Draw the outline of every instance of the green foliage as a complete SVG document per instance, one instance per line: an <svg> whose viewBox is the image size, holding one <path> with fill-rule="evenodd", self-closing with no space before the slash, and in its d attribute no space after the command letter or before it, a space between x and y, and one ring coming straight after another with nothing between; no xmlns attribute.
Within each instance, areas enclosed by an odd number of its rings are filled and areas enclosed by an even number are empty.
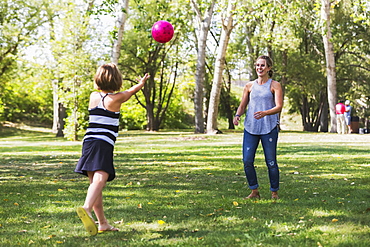
<svg viewBox="0 0 370 247"><path fill-rule="evenodd" d="M78 135L81 134L86 126L89 96L93 89L93 76L96 70L96 64L91 53L90 49L91 36L90 31L95 29L90 24L90 17L87 10L89 9L88 4L78 5L71 2L59 10L60 18L54 20L55 28L50 30L53 34L54 40L51 40L53 55L55 60L53 66L49 68L53 73L54 79L58 80L58 100L67 110L67 115L64 133L66 138L70 140L76 140ZM61 25L62 31L58 32L58 25Z"/></svg>
<svg viewBox="0 0 370 247"><path fill-rule="evenodd" d="M140 130L145 129L146 123L146 113L144 108L138 104L133 100L130 100L122 105L121 108L120 129L125 130Z"/></svg>
<svg viewBox="0 0 370 247"><path fill-rule="evenodd" d="M17 108L8 104L12 104L12 100L16 100L16 106L20 106L27 102L21 102L22 99L18 100L13 94L13 80L16 80L17 74L21 73L22 66L17 66L17 61L19 57L19 53L28 45L34 42L33 38L38 28L46 21L45 14L42 10L42 7L46 1L30 1L16 0L12 1L4 0L0 0L0 68L0 120L8 120L8 116L13 119L20 120L18 115L26 112L24 108ZM32 90L31 88L27 90Z"/></svg>
<svg viewBox="0 0 370 247"><path fill-rule="evenodd" d="M370 103L369 91L370 89L370 60L369 56L370 52L370 26L368 22L362 18L365 14L364 10L365 6L363 2L359 1L349 2L344 1L337 4L335 9L334 20L337 24L333 28L333 37L336 50L336 61L338 82L337 83L339 99L341 100L350 99L354 110L354 114L364 119L368 119L370 115L369 107Z"/></svg>
<svg viewBox="0 0 370 247"><path fill-rule="evenodd" d="M43 68L37 64L30 66L23 61L23 63L19 63L20 72L17 77L13 78L12 83L7 85L6 89L9 93L4 94L4 105L3 103L4 111L4 117L7 121L18 122L25 122L38 125L39 124L51 126L52 112L52 106L51 83L45 75L48 73Z"/></svg>
<svg viewBox="0 0 370 247"><path fill-rule="evenodd" d="M162 126L161 124L161 128L166 129L188 129L193 127L194 121L192 116L188 111L186 108L187 103L189 100L189 96L191 95L186 95L185 93L180 90L175 90L171 98L171 103L167 111Z"/></svg>
<svg viewBox="0 0 370 247"><path fill-rule="evenodd" d="M167 113L171 109L175 110L173 101L175 88L179 80L179 72L182 71L182 62L187 61L181 59L177 53L183 49L179 42L183 39L181 36L184 20L176 15L172 15L172 12L177 13L177 6L173 5L166 1L146 2L137 1L130 6L130 12L137 17L128 19L127 26L132 28L127 28L124 35L122 50L119 65L123 68L122 71L125 81L133 83L135 82L134 78L141 76L145 73L149 73L151 76L142 90L144 97L137 97L138 102L146 109L147 120L146 127L149 130L158 130L161 126L165 125L165 119L174 122L178 121L174 119L169 120L168 116L178 117L176 113ZM154 23L161 19L165 19L171 22L175 26L176 34L172 41L166 44L161 44L153 40L151 36L151 28Z"/></svg>
<svg viewBox="0 0 370 247"><path fill-rule="evenodd" d="M115 163L117 178L107 184L103 191L106 216L111 224L120 228L120 232L104 233L90 238L74 210L84 202L88 185L88 178L72 172L80 155L81 143L59 140L49 133L36 131L23 131L9 130L8 134L0 132L0 169L1 173L0 210L0 246L22 245L49 246L268 246L368 246L370 239L368 196L370 147L369 138L365 135L353 135L321 134L302 132L281 132L279 137L278 154L281 178L280 200L270 200L269 181L262 148L257 150L256 165L262 199L258 200L243 200L249 193L244 174L241 158L242 131L213 136L195 135L189 132L158 132L130 131L121 133L115 148Z"/></svg>
<svg viewBox="0 0 370 247"><path fill-rule="evenodd" d="M14 1L0 0L0 121L33 121L50 125L52 118L51 80L59 80L59 99L68 109L66 136L72 139L86 127L88 95L93 90L92 79L98 62L109 60L111 42L103 39L111 32L114 39L116 30L103 19L103 14L114 18L118 0L106 0L94 2L94 6L85 1L64 0L52 1L48 0ZM290 112L300 113L310 126L318 116L318 107L327 100L321 96L326 93L326 82L325 59L319 14L320 1L287 1L250 0L239 1L240 7L235 15L235 24L227 55L227 72L232 75L232 80L244 81L255 78L253 64L256 57L262 54L271 54L275 63L275 79L282 82L291 107ZM193 87L196 56L195 15L189 0L179 1L131 0L119 65L128 84L134 83L136 78L149 71L153 77L148 85L146 99L139 93L141 107L153 104L154 116L158 116L160 129L175 126L180 128L193 125L189 121L193 115ZM338 100L350 99L353 104L354 113L364 119L369 118L370 64L370 21L367 0L343 0L332 2L332 28L336 67ZM216 10L211 26L212 36L207 42L207 82L211 81L217 41L220 33L220 21L225 1L216 2ZM144 109L140 109L136 99L131 99L123 108L124 119L120 122L123 129L140 129L148 125ZM171 42L163 45L153 41L150 31L154 21L169 20L175 26L175 37ZM36 43L44 49L46 53L38 54L37 64L22 60L21 56L28 46ZM210 4L206 1L196 1L203 13ZM168 95L174 82L175 86L172 97L166 98L164 92ZM226 110L222 104L220 116L224 118ZM206 83L205 94L208 97L210 85ZM181 86L187 84L187 91L184 96ZM175 66L177 70L177 80L173 80ZM163 94L159 93L162 84ZM104 30L99 29L104 23Z"/></svg>

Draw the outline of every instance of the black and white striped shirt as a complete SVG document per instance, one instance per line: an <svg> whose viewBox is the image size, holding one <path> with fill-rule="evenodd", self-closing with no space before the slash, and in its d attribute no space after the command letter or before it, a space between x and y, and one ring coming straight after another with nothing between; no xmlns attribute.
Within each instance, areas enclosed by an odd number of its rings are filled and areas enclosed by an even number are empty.
<svg viewBox="0 0 370 247"><path fill-rule="evenodd" d="M117 136L118 138L119 122L120 112L114 112L107 110L104 106L104 99L108 94L103 95L105 96L101 95L101 100L98 106L89 110L89 123L84 139L85 140L89 138L94 138L103 140L109 143L114 146Z"/></svg>

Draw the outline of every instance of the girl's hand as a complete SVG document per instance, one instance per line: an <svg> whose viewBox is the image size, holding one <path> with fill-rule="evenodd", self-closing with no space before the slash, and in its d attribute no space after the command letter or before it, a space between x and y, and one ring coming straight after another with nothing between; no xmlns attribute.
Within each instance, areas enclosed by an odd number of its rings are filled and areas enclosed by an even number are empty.
<svg viewBox="0 0 370 247"><path fill-rule="evenodd" d="M259 111L254 113L254 118L256 119L260 119L264 117L265 116L266 116L265 112L263 111Z"/></svg>
<svg viewBox="0 0 370 247"><path fill-rule="evenodd" d="M150 76L147 72L141 79L138 79L139 82L145 83L146 81Z"/></svg>

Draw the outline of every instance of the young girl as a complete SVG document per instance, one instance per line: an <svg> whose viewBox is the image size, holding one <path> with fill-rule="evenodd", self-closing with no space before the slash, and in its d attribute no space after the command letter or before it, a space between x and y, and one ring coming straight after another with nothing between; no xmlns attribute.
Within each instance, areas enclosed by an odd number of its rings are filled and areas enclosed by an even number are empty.
<svg viewBox="0 0 370 247"><path fill-rule="evenodd" d="M83 142L82 155L76 166L75 172L88 176L90 183L87 193L84 206L77 208L77 213L90 235L94 235L107 231L117 231L120 230L110 225L105 217L103 209L103 204L102 191L105 186L107 181L112 181L115 177L115 172L113 164L113 149L118 133L120 110L121 104L128 100L143 87L146 81L150 77L147 73L140 79L138 84L125 91L118 92L122 85L122 76L119 70L115 64L106 64L99 67L94 77L95 87L101 92L94 92L90 95L89 108L89 124ZM98 220L98 228L92 217L92 209Z"/></svg>

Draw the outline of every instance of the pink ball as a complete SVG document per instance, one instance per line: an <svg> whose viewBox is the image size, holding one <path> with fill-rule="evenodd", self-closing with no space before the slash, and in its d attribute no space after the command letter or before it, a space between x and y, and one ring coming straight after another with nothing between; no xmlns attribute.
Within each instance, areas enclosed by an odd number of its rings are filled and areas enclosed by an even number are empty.
<svg viewBox="0 0 370 247"><path fill-rule="evenodd" d="M172 38L174 34L174 29L171 23L170 23L166 21L162 20L157 22L152 26L152 35L153 39L160 43L164 43L169 42Z"/></svg>

